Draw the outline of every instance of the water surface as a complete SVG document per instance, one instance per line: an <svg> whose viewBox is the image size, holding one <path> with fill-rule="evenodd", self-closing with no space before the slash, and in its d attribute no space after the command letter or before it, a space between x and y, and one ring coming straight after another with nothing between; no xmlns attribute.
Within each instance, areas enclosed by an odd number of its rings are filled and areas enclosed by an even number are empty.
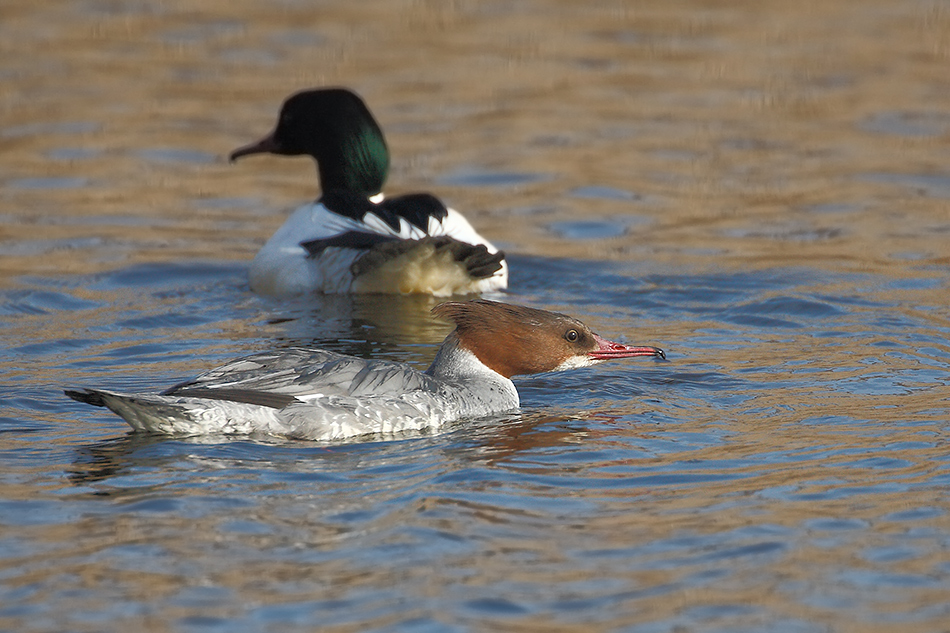
<svg viewBox="0 0 950 633"><path fill-rule="evenodd" d="M950 14L934 3L735 4L723 9L697 3L584 6L570 3L283 3L279 5L84 2L44 5L15 0L0 7L2 127L0 131L0 372L0 629L15 631L568 631L936 631L950 621L948 332L947 91ZM270 130L281 98L298 87L347 84L361 92L384 125L393 154L392 191L432 190L465 213L481 232L511 253L510 301L577 315L605 337L666 348L669 361L637 360L517 380L524 408L488 419L458 421L439 433L345 443L159 438L131 433L118 417L64 398L62 388L79 385L161 389L242 353L301 343L426 366L449 327L430 318L430 297L316 297L282 302L256 296L246 287L247 262L292 206L317 195L313 166L305 159L263 158L228 166L226 153Z"/></svg>

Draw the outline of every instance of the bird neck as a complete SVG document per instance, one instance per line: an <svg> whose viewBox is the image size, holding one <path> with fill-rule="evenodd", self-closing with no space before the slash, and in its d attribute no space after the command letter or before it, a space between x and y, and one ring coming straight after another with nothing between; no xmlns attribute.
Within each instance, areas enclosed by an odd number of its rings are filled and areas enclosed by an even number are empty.
<svg viewBox="0 0 950 633"><path fill-rule="evenodd" d="M468 403L467 410L469 414L478 415L512 409L520 406L520 398L513 382L483 364L474 353L460 346L458 336L453 332L444 341L431 365L425 373L437 379L456 386L462 393L469 394L464 398Z"/></svg>
<svg viewBox="0 0 950 633"><path fill-rule="evenodd" d="M360 126L353 129L338 131L341 136L336 143L325 143L316 157L322 192L341 190L359 194L368 198L381 192L388 173L389 165L389 153L384 139L380 131L364 126Z"/></svg>
<svg viewBox="0 0 950 633"><path fill-rule="evenodd" d="M487 380L512 384L510 379L498 373L483 363L474 353L460 345L460 341L456 332L451 332L440 347L435 358L426 373L434 377L449 380Z"/></svg>

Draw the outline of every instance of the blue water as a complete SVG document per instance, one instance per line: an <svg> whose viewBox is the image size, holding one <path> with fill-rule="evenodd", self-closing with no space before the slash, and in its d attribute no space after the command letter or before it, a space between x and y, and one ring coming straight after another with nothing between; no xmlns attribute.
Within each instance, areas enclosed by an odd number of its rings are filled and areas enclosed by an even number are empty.
<svg viewBox="0 0 950 633"><path fill-rule="evenodd" d="M21 279L2 295L4 396L0 412L0 628L21 631L136 629L149 620L178 631L483 630L541 621L568 628L575 624L642 631L703 630L823 631L844 616L858 625L903 627L950 618L950 579L947 427L948 325L934 299L944 287L928 270L915 279L831 273L809 268L667 275L632 264L513 256L511 301L568 312L607 336L665 347L670 360L625 362L518 380L524 410L481 420L460 420L441 433L347 444L164 439L131 433L118 417L64 398L63 386L97 385L128 389L160 389L238 354L275 345L314 344L359 355L385 356L425 366L447 329L428 318L429 298L324 297L281 304L249 293L243 263L211 262L136 265L97 275Z"/></svg>

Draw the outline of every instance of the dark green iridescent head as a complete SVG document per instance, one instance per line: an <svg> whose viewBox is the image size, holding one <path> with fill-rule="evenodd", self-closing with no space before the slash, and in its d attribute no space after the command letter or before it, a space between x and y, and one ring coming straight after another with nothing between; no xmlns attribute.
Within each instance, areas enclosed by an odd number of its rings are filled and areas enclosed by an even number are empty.
<svg viewBox="0 0 950 633"><path fill-rule="evenodd" d="M343 190L369 197L381 191L389 170L389 154L381 128L361 98L346 88L325 88L299 92L288 98L283 104L276 128L271 134L257 142L237 149L229 156L232 161L243 156L259 153L269 153L283 155L310 155L317 161L322 191Z"/></svg>

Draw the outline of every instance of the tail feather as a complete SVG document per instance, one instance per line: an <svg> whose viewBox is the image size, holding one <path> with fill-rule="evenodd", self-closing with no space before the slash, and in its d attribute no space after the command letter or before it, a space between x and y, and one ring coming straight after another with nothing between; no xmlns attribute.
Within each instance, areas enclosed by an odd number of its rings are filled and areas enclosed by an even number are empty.
<svg viewBox="0 0 950 633"><path fill-rule="evenodd" d="M97 389L80 388L64 390L65 394L74 400L95 406L107 408L122 418L135 430L162 434L187 436L211 434L246 434L258 431L269 432L268 428L282 429L278 418L280 407L297 399L281 394L261 394L257 392L234 390L193 389L190 393L168 395L160 394L126 394Z"/></svg>
<svg viewBox="0 0 950 633"><path fill-rule="evenodd" d="M134 395L87 388L64 390L65 394L74 400L95 406L107 408L121 417L135 429L164 432L175 432L163 430L167 426L170 430L178 422L191 423L194 419L191 409L183 402L178 401L174 398L158 395L154 396L143 394Z"/></svg>
<svg viewBox="0 0 950 633"><path fill-rule="evenodd" d="M78 390L70 389L64 390L65 395L76 401L99 407L106 407L107 405L103 396L103 393L95 390L83 388Z"/></svg>
<svg viewBox="0 0 950 633"><path fill-rule="evenodd" d="M464 260L469 275L475 279L482 279L492 277L496 272L502 268L502 262L505 258L504 252L500 251L493 253L488 252L483 246L482 250L475 252Z"/></svg>
<svg viewBox="0 0 950 633"><path fill-rule="evenodd" d="M436 253L450 253L452 259L462 265L468 275L475 280L490 277L501 268L505 256L503 252L491 253L483 244L474 245L446 236L440 236L411 240L387 241L373 245L368 252L352 264L352 273L357 277L370 273L417 248L429 248Z"/></svg>

